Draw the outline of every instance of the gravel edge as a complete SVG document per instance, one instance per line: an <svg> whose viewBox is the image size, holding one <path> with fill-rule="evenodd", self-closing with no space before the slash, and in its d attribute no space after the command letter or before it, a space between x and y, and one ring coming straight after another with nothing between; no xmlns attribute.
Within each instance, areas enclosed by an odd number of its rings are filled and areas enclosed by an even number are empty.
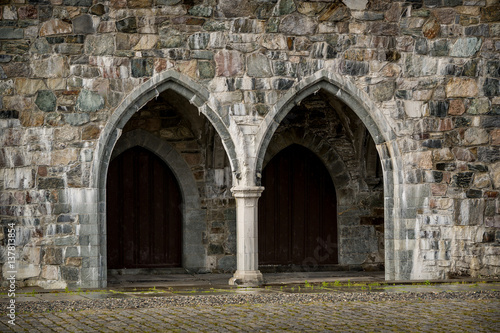
<svg viewBox="0 0 500 333"><path fill-rule="evenodd" d="M20 302L16 304L17 314L30 313L60 312L94 310L130 309L177 307L240 305L249 304L278 304L324 302L351 302L355 301L364 302L403 301L450 300L454 299L465 300L500 300L500 291L488 291L452 292L445 291L441 292L405 292L391 293L369 292L351 292L321 293L283 293L252 295L216 295L176 296L150 297L106 298L102 299L70 301L65 300Z"/></svg>

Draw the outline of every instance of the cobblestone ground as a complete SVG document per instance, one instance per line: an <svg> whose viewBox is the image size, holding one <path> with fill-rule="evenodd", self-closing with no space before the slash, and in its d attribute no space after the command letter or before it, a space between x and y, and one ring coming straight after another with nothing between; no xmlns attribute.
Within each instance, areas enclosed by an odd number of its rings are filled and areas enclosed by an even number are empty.
<svg viewBox="0 0 500 333"><path fill-rule="evenodd" d="M27 314L19 314L16 318L16 326L10 326L2 317L0 324L0 331L33 332L155 332L159 331L186 332L227 332L334 331L353 332L364 331L375 332L379 331L416 332L500 332L500 300L444 300L435 300L364 302L339 302L335 303L317 302L305 304L257 304L210 306L189 306L157 308L102 310L92 310Z"/></svg>

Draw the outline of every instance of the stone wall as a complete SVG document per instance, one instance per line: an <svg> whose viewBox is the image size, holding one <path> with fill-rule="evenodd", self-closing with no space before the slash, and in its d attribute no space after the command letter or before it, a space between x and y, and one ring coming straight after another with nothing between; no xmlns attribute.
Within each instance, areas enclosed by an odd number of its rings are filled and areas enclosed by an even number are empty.
<svg viewBox="0 0 500 333"><path fill-rule="evenodd" d="M384 233L384 260L379 254L382 244L351 260L364 264L385 262L387 279L433 279L458 275L497 276L500 270L500 97L500 6L496 0L418 0L404 1L368 0L322 1L277 0L109 0L0 0L0 215L3 231L0 235L0 262L6 275L7 224L16 223L17 280L46 287L84 286L95 287L106 285L105 173L116 143L123 132L143 126L135 124L137 111L163 93L180 95L175 105L179 114L188 103L207 121L188 119L189 126L177 124L173 135L167 128L145 129L175 145L195 177L198 188L198 204L206 210L193 212L191 218L205 218L206 270L223 270L235 265L230 258L235 251L234 202L227 190L230 185L240 188L258 185L268 149L274 147L273 135L288 113L321 90L322 100L334 100L333 107L348 133L352 124L362 129L351 135L352 152L335 144L331 154L320 157L332 165L346 165L350 178L338 184L339 213L347 197L366 203L364 211L338 217L358 228L345 238L364 238L370 230L371 245ZM365 161L373 159L373 154L362 155L365 146L377 147L383 171L383 211L380 207L381 192L368 179ZM206 137L194 137L197 146L187 153L174 138L194 135L197 131ZM314 152L314 138L299 137L309 144ZM342 118L341 108L348 108L350 116ZM227 181L228 166L232 172L232 182ZM330 172L334 181L344 176ZM367 129L374 144L364 138ZM335 135L333 128L325 137Z"/></svg>

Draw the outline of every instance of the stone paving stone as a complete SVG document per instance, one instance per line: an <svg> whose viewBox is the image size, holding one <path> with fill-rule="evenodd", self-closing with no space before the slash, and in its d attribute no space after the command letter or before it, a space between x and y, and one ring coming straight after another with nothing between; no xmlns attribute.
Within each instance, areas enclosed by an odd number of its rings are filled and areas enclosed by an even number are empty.
<svg viewBox="0 0 500 333"><path fill-rule="evenodd" d="M16 326L9 326L4 318L0 318L0 331L5 332L113 332L149 332L162 331L175 332L179 331L200 332L262 332L297 331L336 331L355 332L364 331L385 332L389 331L408 332L418 331L423 332L448 331L483 332L499 332L500 308L500 300L462 300L458 299L442 300L363 302L339 302L335 303L315 302L304 304L255 304L212 306L195 306L131 309L101 310L87 310L75 312L51 312L39 314L19 314L16 318Z"/></svg>

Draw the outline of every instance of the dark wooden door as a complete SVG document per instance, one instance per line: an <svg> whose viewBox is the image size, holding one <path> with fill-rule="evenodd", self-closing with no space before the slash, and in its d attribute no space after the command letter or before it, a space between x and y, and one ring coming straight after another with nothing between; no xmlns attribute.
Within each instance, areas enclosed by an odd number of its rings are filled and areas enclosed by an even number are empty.
<svg viewBox="0 0 500 333"><path fill-rule="evenodd" d="M259 222L258 227L259 265L300 265L307 268L338 263L336 197L333 183L327 170L319 158L309 150L299 145L291 145L276 155L267 165L264 170L262 179L265 189L259 201Z"/></svg>
<svg viewBox="0 0 500 333"><path fill-rule="evenodd" d="M180 189L174 175L167 165L158 157L150 151L140 147L135 147L125 151L111 162L108 170L107 187L107 254L108 268L112 269L133 268L144 268L177 267L181 266L181 226L182 222Z"/></svg>

